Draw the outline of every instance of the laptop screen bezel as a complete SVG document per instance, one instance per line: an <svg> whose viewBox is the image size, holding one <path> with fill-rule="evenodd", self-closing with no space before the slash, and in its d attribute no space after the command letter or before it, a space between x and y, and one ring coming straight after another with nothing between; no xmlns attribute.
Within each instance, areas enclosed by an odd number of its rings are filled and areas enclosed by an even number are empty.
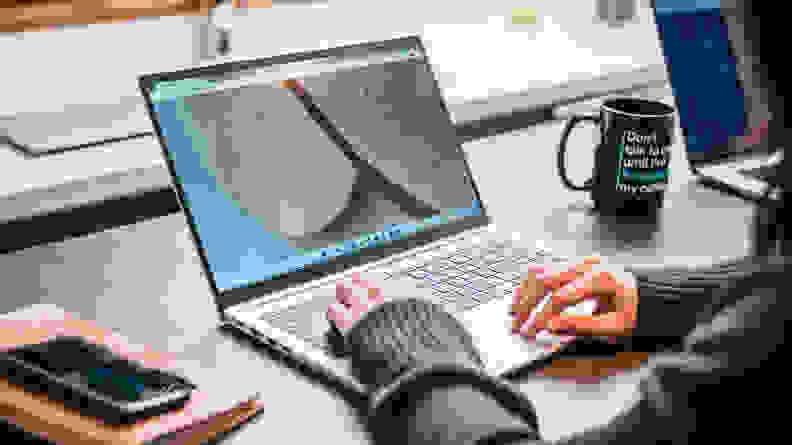
<svg viewBox="0 0 792 445"><path fill-rule="evenodd" d="M406 46L417 47L426 55L426 50L419 36L408 36L381 41L360 43L279 55L270 57L231 61L168 72L142 75L138 77L138 84L163 154L171 179L172 187L175 191L184 214L205 275L213 294L218 311L222 314L228 307L313 281L351 268L378 261L472 229L485 226L491 223L491 219L481 198L466 156L464 162L467 178L481 209L480 215L462 217L458 220L429 228L407 239L394 240L383 246L360 248L355 255L340 256L319 264L306 266L304 270L287 273L273 279L263 279L242 287L220 290L210 268L207 254L198 232L192 212L186 202L183 185L175 170L167 145L149 94L154 85L163 81L171 81L206 76L215 76L230 72L258 68L268 67L319 58L333 57L343 52L370 49L395 50ZM435 74L428 60L424 60L432 78L434 93L449 118L449 124L453 126L446 102L443 97ZM463 154L460 137L456 143L456 148Z"/></svg>

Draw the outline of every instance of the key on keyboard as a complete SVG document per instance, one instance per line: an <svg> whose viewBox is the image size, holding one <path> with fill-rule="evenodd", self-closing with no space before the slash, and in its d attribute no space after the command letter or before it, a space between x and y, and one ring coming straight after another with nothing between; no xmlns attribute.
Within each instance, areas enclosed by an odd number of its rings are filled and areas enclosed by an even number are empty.
<svg viewBox="0 0 792 445"><path fill-rule="evenodd" d="M426 280L432 282L433 296L440 299L450 311L466 311L497 298L510 295L519 284L521 273L525 272L530 265L554 259L539 250L513 246L510 242L498 240L472 247L462 247L426 264L421 265L406 275L412 279L421 281Z"/></svg>

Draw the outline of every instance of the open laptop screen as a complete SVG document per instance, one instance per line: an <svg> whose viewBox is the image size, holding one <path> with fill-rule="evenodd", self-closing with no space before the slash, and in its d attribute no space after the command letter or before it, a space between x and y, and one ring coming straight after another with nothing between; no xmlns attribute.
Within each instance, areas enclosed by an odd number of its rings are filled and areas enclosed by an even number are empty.
<svg viewBox="0 0 792 445"><path fill-rule="evenodd" d="M386 255L384 248L437 227L484 215L461 148L422 48L416 40L405 40L401 46L340 48L286 63L196 72L184 78L150 82L147 92L151 111L200 249L217 292L271 281L347 257Z"/></svg>
<svg viewBox="0 0 792 445"><path fill-rule="evenodd" d="M761 99L756 96L756 86L751 78L750 55L737 17L729 10L722 8L720 0L654 0L653 5L662 49L668 69L670 82L676 99L680 123L687 147L688 159L694 163L712 161L747 149L742 138L747 135L749 127L757 127L763 119Z"/></svg>

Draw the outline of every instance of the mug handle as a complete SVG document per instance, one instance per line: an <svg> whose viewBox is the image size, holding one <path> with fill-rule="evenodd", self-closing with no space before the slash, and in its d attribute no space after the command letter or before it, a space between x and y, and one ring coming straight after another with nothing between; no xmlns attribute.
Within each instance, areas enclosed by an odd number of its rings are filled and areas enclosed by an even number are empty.
<svg viewBox="0 0 792 445"><path fill-rule="evenodd" d="M590 121L600 125L600 116L582 115L575 115L569 119L563 132L558 151L557 167L559 175L564 185L568 188L575 191L586 191L590 190L593 182L593 178L586 180L582 186L578 186L572 183L567 176L566 171L565 162L566 146L569 135L574 127L579 123L586 121Z"/></svg>

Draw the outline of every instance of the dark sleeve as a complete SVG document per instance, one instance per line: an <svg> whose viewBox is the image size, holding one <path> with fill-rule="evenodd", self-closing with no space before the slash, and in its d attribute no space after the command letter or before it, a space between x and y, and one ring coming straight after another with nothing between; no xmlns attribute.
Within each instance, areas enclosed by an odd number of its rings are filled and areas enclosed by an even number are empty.
<svg viewBox="0 0 792 445"><path fill-rule="evenodd" d="M638 443L654 443L655 439L673 439L669 431L676 432L680 429L669 429L669 421L656 407L656 398L664 396L648 380L642 384L644 398L605 425L553 442L542 439L537 422L531 416L531 406L522 404L526 397L520 391L496 379L457 368L457 380L451 383L443 371L437 373L436 368L423 371L400 381L373 408L374 443L378 445L402 444L419 445L493 445L508 444L531 445L630 445Z"/></svg>
<svg viewBox="0 0 792 445"><path fill-rule="evenodd" d="M405 431L409 432L409 436L405 438L404 444L427 445L463 444L490 445L510 443L543 444L537 432L512 412L501 405L490 395L472 386L464 385L432 391L429 396L418 401L411 416L405 418Z"/></svg>
<svg viewBox="0 0 792 445"><path fill-rule="evenodd" d="M376 445L424 445L461 445L509 443L520 440L539 444L538 422L532 402L521 392L506 382L486 375L483 370L452 363L438 363L413 370L399 377L394 383L372 395L368 425Z"/></svg>
<svg viewBox="0 0 792 445"><path fill-rule="evenodd" d="M402 425L408 436L399 436L405 443L423 445L507 445L628 445L653 443L663 425L648 400L644 399L623 412L606 424L556 441L543 440L538 432L522 421L508 409L496 401L488 394L469 386L463 386L433 391L415 405L414 409Z"/></svg>
<svg viewBox="0 0 792 445"><path fill-rule="evenodd" d="M682 340L698 324L706 321L726 305L734 302L729 300L729 295L719 294L719 290L730 283L750 275L758 270L759 266L753 258L743 258L710 266L692 268L634 269L630 271L635 275L638 287L639 300L636 327L632 332L630 342L637 344L681 344Z"/></svg>
<svg viewBox="0 0 792 445"><path fill-rule="evenodd" d="M401 422L393 424L386 433L394 439L393 443L425 445L607 445L648 444L647 438L654 438L656 434L649 432L658 428L658 423L649 420L656 417L647 400L643 400L613 419L606 425L591 429L579 434L573 435L556 442L543 440L538 431L529 425L511 410L484 391L469 385L432 390L415 403Z"/></svg>

